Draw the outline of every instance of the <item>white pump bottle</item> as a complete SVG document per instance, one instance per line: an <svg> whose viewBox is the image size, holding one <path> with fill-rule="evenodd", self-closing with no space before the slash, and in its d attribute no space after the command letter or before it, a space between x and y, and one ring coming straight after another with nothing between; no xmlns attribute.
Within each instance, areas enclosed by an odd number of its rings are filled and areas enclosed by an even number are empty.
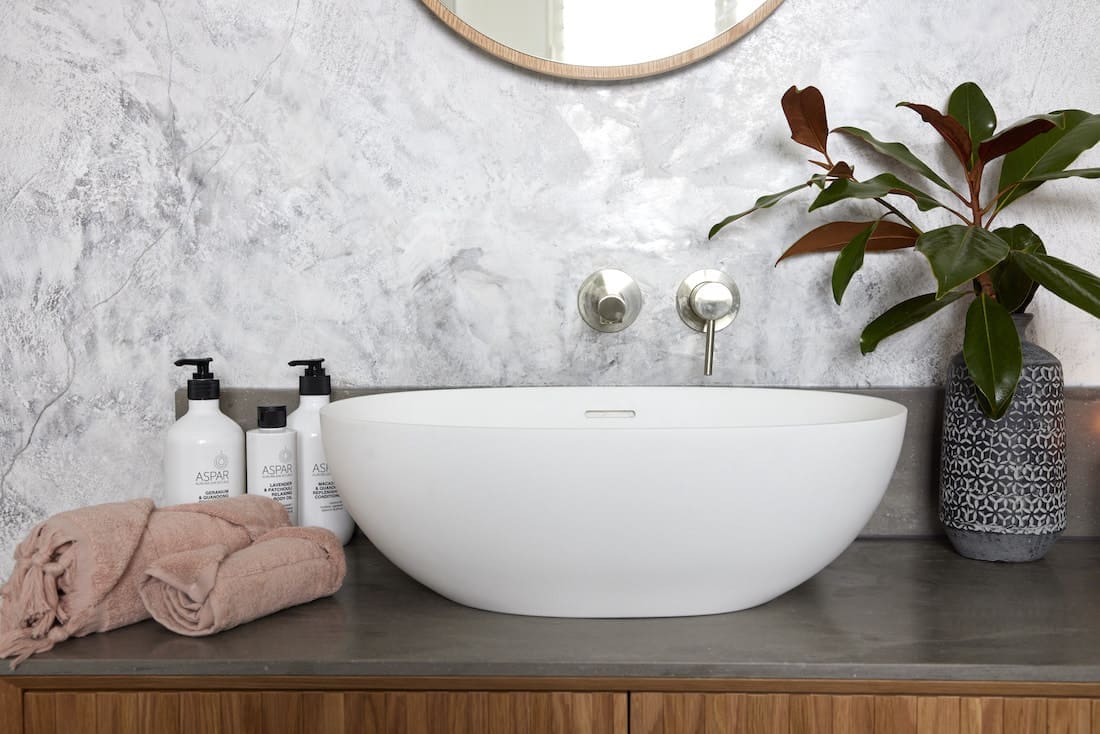
<svg viewBox="0 0 1100 734"><path fill-rule="evenodd" d="M330 530L345 544L351 539L355 528L355 523L345 509L330 473L321 438L320 410L331 401L331 381L322 365L324 358L290 361L289 366L306 366L305 374L299 377L299 407L288 416L287 427L297 432L298 476L298 524L304 526L319 526Z"/></svg>
<svg viewBox="0 0 1100 734"><path fill-rule="evenodd" d="M175 366L193 365L197 369L188 383L188 411L166 431L165 441L164 468L165 492L164 505L175 505L238 496L245 492L245 444L243 428L220 411L220 383L209 370L210 358L176 360Z"/></svg>

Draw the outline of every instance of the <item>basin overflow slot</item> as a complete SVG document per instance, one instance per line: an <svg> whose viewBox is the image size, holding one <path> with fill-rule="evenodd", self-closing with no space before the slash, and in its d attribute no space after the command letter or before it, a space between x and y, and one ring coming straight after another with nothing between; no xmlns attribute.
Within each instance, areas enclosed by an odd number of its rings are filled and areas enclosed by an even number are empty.
<svg viewBox="0 0 1100 734"><path fill-rule="evenodd" d="M585 410L585 417L589 419L631 419L636 417L636 412L633 410Z"/></svg>

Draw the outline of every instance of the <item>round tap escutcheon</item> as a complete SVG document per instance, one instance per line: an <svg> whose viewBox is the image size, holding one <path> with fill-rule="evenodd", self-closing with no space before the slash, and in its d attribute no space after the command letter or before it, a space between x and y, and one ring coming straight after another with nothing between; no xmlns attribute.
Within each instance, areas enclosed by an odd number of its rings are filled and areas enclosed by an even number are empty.
<svg viewBox="0 0 1100 734"><path fill-rule="evenodd" d="M581 285L578 294L578 310L583 320L592 328L600 332L611 333L621 331L631 325L636 319L641 310L644 299L640 288L635 280L623 271L612 269L604 269L591 274Z"/></svg>
<svg viewBox="0 0 1100 734"><path fill-rule="evenodd" d="M695 272L688 276L680 283L676 294L677 310L683 322L694 330L702 332L706 330L708 321L713 321L715 332L724 329L736 318L740 305L740 297L738 288L730 276L720 271L712 269L703 269Z"/></svg>

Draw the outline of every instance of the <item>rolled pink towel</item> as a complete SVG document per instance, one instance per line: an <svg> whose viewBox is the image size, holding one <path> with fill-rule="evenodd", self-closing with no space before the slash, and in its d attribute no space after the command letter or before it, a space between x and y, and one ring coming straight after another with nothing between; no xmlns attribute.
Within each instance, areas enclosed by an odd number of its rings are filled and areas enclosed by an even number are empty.
<svg viewBox="0 0 1100 734"><path fill-rule="evenodd" d="M167 628L182 635L199 636L213 634L289 607L335 593L341 586L347 570L342 542L331 532L321 527L286 527L271 531L250 546L233 552L225 546L216 545L166 556L153 563L140 587L141 598L152 617Z"/></svg>
<svg viewBox="0 0 1100 734"><path fill-rule="evenodd" d="M281 503L262 496L246 495L239 497L156 509L151 498L103 504L55 514L35 527L15 551L16 568L0 590L0 658L15 656L12 667L34 654L48 650L65 639L113 629L149 618L138 589L146 570L156 559L176 552L218 544L237 551L269 531L289 524L288 516Z"/></svg>

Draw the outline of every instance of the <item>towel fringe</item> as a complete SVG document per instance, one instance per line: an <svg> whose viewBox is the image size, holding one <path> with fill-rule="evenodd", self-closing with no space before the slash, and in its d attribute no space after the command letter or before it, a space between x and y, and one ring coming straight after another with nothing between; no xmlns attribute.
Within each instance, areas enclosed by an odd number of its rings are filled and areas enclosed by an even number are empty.
<svg viewBox="0 0 1100 734"><path fill-rule="evenodd" d="M56 642L51 634L39 639L35 639L30 636L29 630L23 629L0 634L0 659L16 656L9 665L12 670L33 655L48 651L53 648Z"/></svg>
<svg viewBox="0 0 1100 734"><path fill-rule="evenodd" d="M0 659L17 656L11 667L15 667L32 655L51 649L57 640L66 638L64 630L57 626L60 601L58 591L58 579L65 571L64 565L54 561L51 554L41 551L17 560L16 567L4 592L3 619L10 630L0 635Z"/></svg>
<svg viewBox="0 0 1100 734"><path fill-rule="evenodd" d="M18 561L15 571L12 576L12 593L9 601L14 603L14 608L6 610L5 617L9 620L15 620L16 628L29 628L31 637L38 639L45 637L56 622L59 602L57 587L57 578L62 571L61 566L37 555L31 559Z"/></svg>

